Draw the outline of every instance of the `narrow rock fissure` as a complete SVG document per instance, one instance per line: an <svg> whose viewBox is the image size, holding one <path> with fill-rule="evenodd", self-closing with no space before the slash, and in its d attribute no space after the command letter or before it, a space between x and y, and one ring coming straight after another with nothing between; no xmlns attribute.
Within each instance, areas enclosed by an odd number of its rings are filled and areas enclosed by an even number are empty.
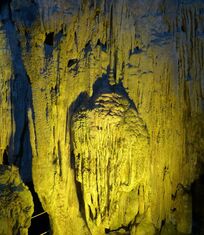
<svg viewBox="0 0 204 235"><path fill-rule="evenodd" d="M109 235L114 234L116 233L114 232L118 232L118 234L125 235L130 235L130 225L126 226L122 226L116 229L112 230L111 230L107 228L105 228L105 234L111 234Z"/></svg>
<svg viewBox="0 0 204 235"><path fill-rule="evenodd" d="M31 225L29 228L29 235L36 235L47 234L51 234L51 230L50 226L49 217L47 213L44 210L39 199L37 194L34 189L33 182L30 182L26 184L29 188L29 189L32 194L34 205L34 211L33 215L31 219Z"/></svg>
<svg viewBox="0 0 204 235"><path fill-rule="evenodd" d="M204 174L202 174L192 185L191 189L192 193L192 209L193 207L192 214L192 233L193 235L197 235L204 234L204 208L203 204L204 194Z"/></svg>
<svg viewBox="0 0 204 235"><path fill-rule="evenodd" d="M9 165L8 156L8 145L7 147L4 151L3 156L3 165Z"/></svg>
<svg viewBox="0 0 204 235"><path fill-rule="evenodd" d="M67 113L68 130L70 138L70 164L71 168L75 170L75 159L73 143L71 128L72 123L70 118L68 117L72 117L72 116L79 108L82 104L82 102L86 102L86 101L88 98L88 94L84 92L81 92L78 97L71 105L68 112ZM74 178L76 190L79 206L79 210L82 217L85 223L86 223L85 208L81 183L77 181L76 176L77 172L75 171L73 172L75 173ZM78 155L77 157L79 157Z"/></svg>
<svg viewBox="0 0 204 235"><path fill-rule="evenodd" d="M54 32L50 32L50 33L47 34L47 32L45 36L44 47L45 56L48 60L49 59L52 57L54 42Z"/></svg>
<svg viewBox="0 0 204 235"><path fill-rule="evenodd" d="M54 42L54 32L49 32L51 33L46 34L46 37L44 43L50 46L53 46Z"/></svg>

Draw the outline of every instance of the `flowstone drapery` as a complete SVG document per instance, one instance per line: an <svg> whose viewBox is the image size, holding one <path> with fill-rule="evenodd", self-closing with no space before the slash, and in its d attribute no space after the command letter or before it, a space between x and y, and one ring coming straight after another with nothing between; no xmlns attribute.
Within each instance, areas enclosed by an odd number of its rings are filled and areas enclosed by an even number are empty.
<svg viewBox="0 0 204 235"><path fill-rule="evenodd" d="M87 107L82 107L81 110L74 114L71 125L75 164L76 175L76 179L80 184L80 189L83 196L86 219L90 229L95 234L102 234L105 230L118 230L122 228L128 228L136 219L138 212L143 215L144 211L143 205L145 198L144 191L144 184L147 193L148 188L146 171L149 171L148 153L149 149L149 139L147 129L143 121L134 107L132 107L128 100L121 95L112 92L103 94L88 103Z"/></svg>

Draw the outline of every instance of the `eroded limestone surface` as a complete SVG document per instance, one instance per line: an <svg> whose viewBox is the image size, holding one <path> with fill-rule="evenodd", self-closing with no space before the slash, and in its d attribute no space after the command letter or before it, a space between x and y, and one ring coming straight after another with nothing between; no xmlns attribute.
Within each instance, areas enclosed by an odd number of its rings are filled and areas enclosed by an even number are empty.
<svg viewBox="0 0 204 235"><path fill-rule="evenodd" d="M134 223L130 226L132 235L138 234L170 231L191 232L191 184L203 173L204 139L204 56L204 3L200 0L134 0L17 0L7 1L0 1L0 163L17 165L24 181L32 180L36 191L45 211L49 214L51 229L54 235L89 235L94 232L97 223L108 232L123 223L127 224L139 212ZM137 108L137 112L130 108L129 112L137 116L124 124L117 128L113 125L126 122L118 115L117 107L122 112L128 108L123 102L129 102L126 98L114 97L118 95L113 92L111 97L106 97L116 115L113 120L108 115L106 119L114 131L108 138L104 130L94 130L87 134L95 136L97 142L92 142L92 137L86 140L78 140L81 146L74 144L74 150L82 153L80 159L74 153L77 166L72 167L72 151L73 137L70 132L77 134L71 125L72 105L80 94L85 93L91 98L95 90L95 82L99 79L104 80L108 76L112 85L121 84L129 97ZM127 140L127 135L131 140L139 138L143 141L142 137L134 137L141 119L148 126L149 154L144 169L150 168L144 172L144 184L139 181L137 163L125 168L129 160L140 159L128 153L121 158L124 162L117 161L110 152L114 150L119 156L123 154L111 146L105 148L102 155L104 162L100 162L105 177L109 171L104 168L110 158L111 167L121 167L122 175L135 174L134 185L125 177L121 180L120 172L115 176L111 176L111 182L117 180L116 186L108 190L106 184L102 182L90 186L84 177L93 177L92 173L100 170L96 168L84 168L84 174L79 169L81 159L87 159L87 144L102 149L102 144L115 143L112 138L119 138L119 131L126 145L119 151L127 151L127 146L131 146L134 152L141 145L131 144ZM103 116L97 116L100 110L93 101L93 108L75 113L76 117L83 111L87 117L81 121L92 127L91 120L98 121L100 125L105 125L101 120ZM109 190L113 199L108 203L113 216L117 217L118 211L123 211L120 217L114 220L110 215L105 196ZM133 202L122 205L118 195L128 200L133 197L136 202L132 210L125 208ZM85 193L82 201L77 194L77 182L81 185L79 189ZM96 148L90 151L93 162L97 160ZM100 194L102 208L97 208L96 197ZM102 133L105 143L97 143ZM106 190L98 189L94 194L94 189L98 184ZM117 200L121 206L117 209L113 208ZM81 208L82 204L86 205L85 216ZM85 126L78 131L84 136ZM85 190L90 189L93 201ZM104 97L100 95L97 102L101 103ZM110 174L116 174L115 169L111 169ZM109 152L109 157L105 158L105 151ZM125 192L130 187L133 191ZM123 216L128 210L128 217ZM96 113L97 119L92 118ZM120 191L119 184L124 190ZM109 126L102 126L106 130ZM106 217L111 219L108 223Z"/></svg>
<svg viewBox="0 0 204 235"><path fill-rule="evenodd" d="M150 170L148 161L149 153L149 139L147 129L144 122L141 118L138 113L131 105L126 98L116 93L105 93L90 102L88 106L83 108L73 116L72 123L72 137L74 153L76 174L76 179L80 184L84 202L86 218L88 224L93 234L103 234L105 229L112 230L116 230L129 225L133 223L138 212L144 214L144 207L140 201L144 202L144 187L146 183L148 175L144 173ZM148 191L148 185L145 190Z"/></svg>
<svg viewBox="0 0 204 235"><path fill-rule="evenodd" d="M28 229L31 223L31 217L33 213L34 209L33 201L32 196L28 188L25 186L20 178L19 173L17 168L13 166L0 165L0 235L24 235L28 234Z"/></svg>

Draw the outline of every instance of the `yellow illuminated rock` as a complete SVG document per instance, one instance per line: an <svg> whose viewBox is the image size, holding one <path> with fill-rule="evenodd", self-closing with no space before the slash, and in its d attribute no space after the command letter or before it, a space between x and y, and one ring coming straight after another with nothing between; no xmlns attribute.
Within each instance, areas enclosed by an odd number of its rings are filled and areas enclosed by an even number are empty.
<svg viewBox="0 0 204 235"><path fill-rule="evenodd" d="M105 229L112 230L117 230L118 228L127 227L135 218L138 213L144 214L140 209L140 197L144 197L144 191L141 195L141 190L147 183L148 174L144 174L149 171L148 152L149 148L147 128L137 112L125 98L118 94L114 93L105 93L96 98L94 101L90 101L89 106L76 113L73 118L72 123L72 137L74 151L76 175L76 180L80 183L81 187L80 191L83 196L85 210L86 220L90 229L93 234L103 234Z"/></svg>
<svg viewBox="0 0 204 235"><path fill-rule="evenodd" d="M34 209L33 201L32 200L32 196L28 189L23 183L20 178L19 173L17 168L13 166L8 166L0 165L0 226L0 235L24 235L28 234L28 229L31 223L31 217L33 213Z"/></svg>
<svg viewBox="0 0 204 235"><path fill-rule="evenodd" d="M15 122L14 124L12 120L11 99L11 95L10 91L11 89L10 85L12 81L12 75L11 58L10 51L7 45L6 33L5 30L1 30L0 33L0 128L1 132L0 139L0 162L2 165L3 161L3 156L7 149L8 144L9 146L10 136L12 132L12 131L15 127ZM2 27L2 23L0 23L0 27Z"/></svg>
<svg viewBox="0 0 204 235"><path fill-rule="evenodd" d="M108 0L43 0L37 1L13 0L0 3L0 163L14 165L18 168L24 182L33 181L34 187L44 209L49 215L52 233L56 235L153 234L160 234L164 235L177 233L190 234L192 229L192 204L191 185L203 172L204 154L204 70L203 2L199 0L192 1Z"/></svg>

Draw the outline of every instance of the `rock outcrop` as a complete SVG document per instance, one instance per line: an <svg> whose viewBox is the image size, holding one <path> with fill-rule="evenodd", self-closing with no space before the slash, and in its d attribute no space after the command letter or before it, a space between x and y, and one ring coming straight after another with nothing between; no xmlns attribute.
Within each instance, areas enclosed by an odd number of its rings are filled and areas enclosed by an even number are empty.
<svg viewBox="0 0 204 235"><path fill-rule="evenodd" d="M29 190L23 183L20 178L19 173L17 168L13 166L12 167L3 165L0 165L0 226L0 235L24 235L28 234L28 229L31 223L31 217L33 213L34 209L33 201L32 196Z"/></svg>

